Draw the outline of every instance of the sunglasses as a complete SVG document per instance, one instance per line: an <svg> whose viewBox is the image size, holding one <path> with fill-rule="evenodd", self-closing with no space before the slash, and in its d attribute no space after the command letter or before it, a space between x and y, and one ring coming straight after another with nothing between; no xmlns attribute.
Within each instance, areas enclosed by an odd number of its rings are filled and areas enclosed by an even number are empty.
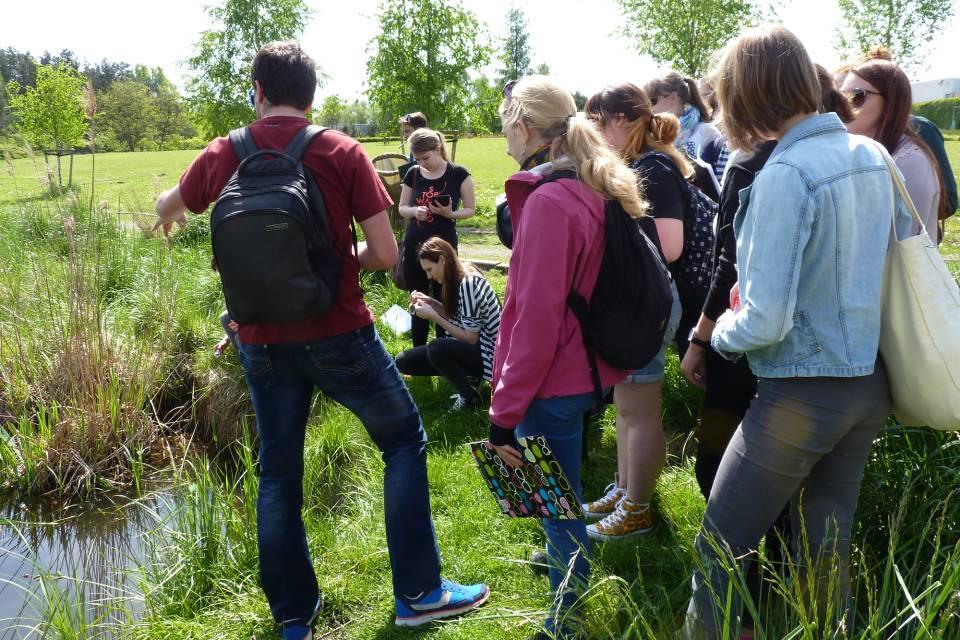
<svg viewBox="0 0 960 640"><path fill-rule="evenodd" d="M852 107L859 109L864 105L867 99L868 95L882 95L880 92L872 91L861 88L856 88L845 92L844 92Z"/></svg>
<svg viewBox="0 0 960 640"><path fill-rule="evenodd" d="M514 79L505 84L502 91L504 99L512 99L512 93L513 89L519 81L519 80Z"/></svg>
<svg viewBox="0 0 960 640"><path fill-rule="evenodd" d="M250 88L248 92L248 99L250 106L255 108L255 90L254 88Z"/></svg>

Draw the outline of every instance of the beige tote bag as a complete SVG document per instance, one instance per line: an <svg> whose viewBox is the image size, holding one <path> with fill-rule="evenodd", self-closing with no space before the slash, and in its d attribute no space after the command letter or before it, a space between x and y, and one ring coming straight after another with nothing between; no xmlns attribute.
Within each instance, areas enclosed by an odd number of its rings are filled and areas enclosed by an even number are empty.
<svg viewBox="0 0 960 640"><path fill-rule="evenodd" d="M920 223L921 234L901 240L897 239L894 214L886 263L881 318L880 351L887 368L895 416L902 425L927 426L940 430L960 430L960 289L948 270L936 246ZM906 189L899 171L888 153L881 149L896 188L915 221L920 222L920 217Z"/></svg>

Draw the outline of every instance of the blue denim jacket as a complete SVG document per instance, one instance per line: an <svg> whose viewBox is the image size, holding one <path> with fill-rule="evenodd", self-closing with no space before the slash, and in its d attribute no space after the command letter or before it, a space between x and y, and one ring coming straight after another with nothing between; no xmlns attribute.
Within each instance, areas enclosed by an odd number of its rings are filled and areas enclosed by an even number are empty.
<svg viewBox="0 0 960 640"><path fill-rule="evenodd" d="M881 295L885 261L894 209L899 238L910 234L910 214L896 193L879 145L866 138L849 134L835 113L815 115L790 128L750 187L740 192L740 207L734 219L741 302L739 312L726 311L718 320L711 342L720 353L746 353L752 371L759 377L852 377L872 374L879 346Z"/></svg>

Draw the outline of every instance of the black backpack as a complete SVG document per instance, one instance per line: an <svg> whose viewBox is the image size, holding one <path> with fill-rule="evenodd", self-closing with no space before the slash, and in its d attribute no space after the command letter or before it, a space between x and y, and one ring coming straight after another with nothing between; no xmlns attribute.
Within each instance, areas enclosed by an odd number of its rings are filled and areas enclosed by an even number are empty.
<svg viewBox="0 0 960 640"><path fill-rule="evenodd" d="M605 248L595 287L589 301L580 293L571 288L566 301L578 320L588 356L598 407L602 405L602 392L596 358L600 357L610 365L622 369L638 369L646 365L661 349L672 307L671 277L658 249L642 230L639 220L630 217L617 200L607 200L605 206ZM565 178L576 178L576 174L568 171L555 171L538 184Z"/></svg>
<svg viewBox="0 0 960 640"><path fill-rule="evenodd" d="M241 324L278 323L296 321L325 314L334 304L343 255L339 255L332 240L323 196L309 172L304 169L301 159L311 140L325 129L309 124L300 131L283 151L257 149L247 128L232 130L229 137L240 162L215 204L210 219L214 262L219 272L230 318Z"/></svg>
<svg viewBox="0 0 960 640"><path fill-rule="evenodd" d="M671 265L671 270L675 277L683 308L687 311L700 311L710 289L714 270L714 257L715 237L713 226L719 210L718 204L695 185L684 178L669 156L661 152L648 152L639 157L636 162L656 162L670 170L683 185L685 196L683 226L684 236L683 251L679 259Z"/></svg>

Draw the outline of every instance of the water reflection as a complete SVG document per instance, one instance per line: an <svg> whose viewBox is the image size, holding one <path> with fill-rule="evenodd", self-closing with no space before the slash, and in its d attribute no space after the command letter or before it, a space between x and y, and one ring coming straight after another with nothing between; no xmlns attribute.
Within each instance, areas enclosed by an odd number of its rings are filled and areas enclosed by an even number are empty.
<svg viewBox="0 0 960 640"><path fill-rule="evenodd" d="M16 640L41 637L36 628L56 613L62 619L75 615L75 620L60 623L74 628L89 624L87 638L119 638L118 627L142 610L142 600L130 569L143 559L143 536L155 534L158 529L157 515L164 516L171 502L155 491L148 497L122 504L105 504L52 508L18 503L5 505L0 511L0 640Z"/></svg>

